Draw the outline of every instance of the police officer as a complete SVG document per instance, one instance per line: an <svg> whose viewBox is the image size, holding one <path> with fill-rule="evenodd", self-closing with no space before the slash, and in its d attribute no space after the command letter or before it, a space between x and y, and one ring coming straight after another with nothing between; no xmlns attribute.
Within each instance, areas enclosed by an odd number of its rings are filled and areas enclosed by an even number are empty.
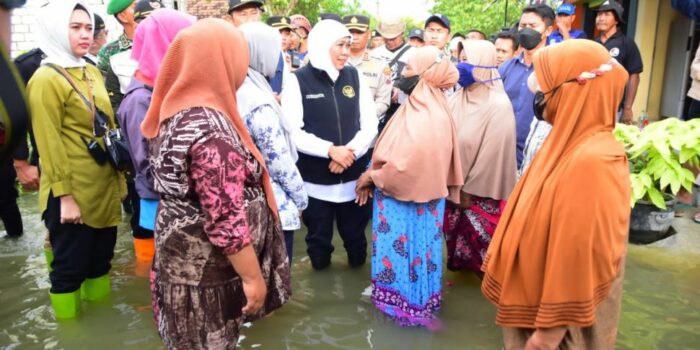
<svg viewBox="0 0 700 350"><path fill-rule="evenodd" d="M623 7L616 2L608 0L596 9L597 13L596 18L596 27L602 35L594 39L605 46L609 51L611 56L617 60L627 71L629 75L629 79L625 92L625 97L618 113L621 122L626 123L632 123L634 118L632 110L640 79L640 74L643 70L643 62L638 48L633 39L629 38L620 31L618 27L618 23L623 23Z"/></svg>
<svg viewBox="0 0 700 350"><path fill-rule="evenodd" d="M120 103L137 67L137 62L131 59L132 40L138 23L154 10L165 6L159 1L143 0L136 1L132 0L111 0L108 5L107 10L108 14L113 15L122 26L124 31L117 40L105 45L100 52L98 56L98 67L104 76L106 88L114 111L118 110Z"/></svg>
<svg viewBox="0 0 700 350"><path fill-rule="evenodd" d="M289 48L289 37L293 29L291 26L291 21L289 17L279 16L271 16L266 23L276 29L278 29L282 38L282 45L283 57L280 58L275 74L270 80L270 85L278 100L283 87L283 79L285 71L291 71L292 56L290 55ZM298 68L301 64L300 64L294 68Z"/></svg>
<svg viewBox="0 0 700 350"><path fill-rule="evenodd" d="M370 34L369 28L370 18L360 15L350 15L342 18L342 22L350 32L353 37L348 63L357 69L363 76L371 91L371 95L376 105L377 117L381 118L385 113L389 107L393 85L391 79L391 71L386 63L376 58L370 58L367 46Z"/></svg>
<svg viewBox="0 0 700 350"><path fill-rule="evenodd" d="M380 120L379 129L380 132L394 113L405 100L407 96L397 88L397 84L401 77L401 73L407 62L412 47L406 43L403 37L406 27L405 23L398 19L390 19L382 21L378 26L377 30L384 39L385 44L375 49L370 52L370 57L386 63L391 71L391 76L393 87L390 106L386 113L384 118Z"/></svg>

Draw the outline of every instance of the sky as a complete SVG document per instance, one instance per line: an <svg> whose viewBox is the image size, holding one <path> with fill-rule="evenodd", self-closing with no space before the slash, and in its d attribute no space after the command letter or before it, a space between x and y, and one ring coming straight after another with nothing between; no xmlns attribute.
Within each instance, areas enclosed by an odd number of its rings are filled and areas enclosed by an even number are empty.
<svg viewBox="0 0 700 350"><path fill-rule="evenodd" d="M361 0L362 8L375 15L377 15L377 10L379 10L379 18L390 16L407 17L411 17L422 22L428 15L428 10L433 2L430 0Z"/></svg>

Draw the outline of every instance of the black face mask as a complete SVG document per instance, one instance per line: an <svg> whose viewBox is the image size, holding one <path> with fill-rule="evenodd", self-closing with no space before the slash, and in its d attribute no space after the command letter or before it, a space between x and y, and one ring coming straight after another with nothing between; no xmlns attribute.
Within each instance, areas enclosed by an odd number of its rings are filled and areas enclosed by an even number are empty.
<svg viewBox="0 0 700 350"><path fill-rule="evenodd" d="M405 93L405 94L410 95L417 85L420 79L420 75L415 75L417 76L407 77L409 78L403 77L399 78L395 84L397 88L398 88Z"/></svg>
<svg viewBox="0 0 700 350"><path fill-rule="evenodd" d="M526 50L531 50L538 46L542 40L542 33L530 28L522 28L517 34L520 45Z"/></svg>

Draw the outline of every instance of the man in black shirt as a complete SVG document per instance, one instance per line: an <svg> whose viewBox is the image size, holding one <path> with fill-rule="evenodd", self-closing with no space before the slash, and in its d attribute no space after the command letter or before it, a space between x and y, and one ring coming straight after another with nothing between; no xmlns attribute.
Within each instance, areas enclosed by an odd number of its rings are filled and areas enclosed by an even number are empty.
<svg viewBox="0 0 700 350"><path fill-rule="evenodd" d="M595 40L605 46L609 51L612 57L616 59L627 71L629 75L629 80L626 88L625 95L621 109L621 114L620 121L624 123L631 123L634 119L632 108L637 91L640 79L640 74L643 70L643 62L638 48L634 40L624 35L618 28L618 24L622 22L622 18L623 10L622 6L613 0L608 0L597 9L596 26L601 33Z"/></svg>

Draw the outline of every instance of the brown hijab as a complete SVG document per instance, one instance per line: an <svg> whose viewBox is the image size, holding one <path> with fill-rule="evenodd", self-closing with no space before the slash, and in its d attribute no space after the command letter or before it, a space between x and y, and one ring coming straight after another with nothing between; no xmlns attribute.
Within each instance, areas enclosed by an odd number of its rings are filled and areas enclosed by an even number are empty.
<svg viewBox="0 0 700 350"><path fill-rule="evenodd" d="M459 140L462 172L464 179L462 191L471 195L499 200L506 200L516 183L516 136L515 119L512 106L500 79L482 83L477 82L500 78L497 68L492 69L474 68L474 77L477 81L474 85L460 90L450 98L449 104L454 118L457 136ZM496 49L492 43L484 40L463 40L462 46L466 54L466 61L474 65L490 67L496 67Z"/></svg>
<svg viewBox="0 0 700 350"><path fill-rule="evenodd" d="M623 147L613 136L616 110L622 98L628 74L619 64L604 65L612 61L608 51L600 44L586 40L568 40L560 44L543 49L534 56L535 72L543 92L559 88L546 96L545 119L553 125L552 132L513 192L489 247L482 270L486 273L481 289L485 296L497 305L496 323L502 326L526 328L548 328L560 326L588 327L594 323L596 307L607 295L618 273L625 254L630 212L630 188L628 164ZM575 79L585 72L596 71L601 66L610 70L579 85Z"/></svg>
<svg viewBox="0 0 700 350"><path fill-rule="evenodd" d="M414 72L423 76L412 93L391 119L377 140L372 160L371 176L376 186L386 194L398 200L424 203L435 199L449 197L451 201L459 202L459 188L462 184L459 151L454 125L447 103L441 89L451 88L456 84L459 74L454 65L437 48L430 46L415 50L408 63Z"/></svg>
<svg viewBox="0 0 700 350"><path fill-rule="evenodd" d="M142 133L147 138L157 137L161 123L183 110L195 107L207 107L218 110L226 115L246 147L263 168L265 163L261 153L256 147L237 111L236 90L242 85L248 70L248 46L241 32L222 19L204 19L179 33L167 51L157 77L149 110L141 126ZM266 168L262 177L268 205L274 214L278 214L268 173Z"/></svg>

